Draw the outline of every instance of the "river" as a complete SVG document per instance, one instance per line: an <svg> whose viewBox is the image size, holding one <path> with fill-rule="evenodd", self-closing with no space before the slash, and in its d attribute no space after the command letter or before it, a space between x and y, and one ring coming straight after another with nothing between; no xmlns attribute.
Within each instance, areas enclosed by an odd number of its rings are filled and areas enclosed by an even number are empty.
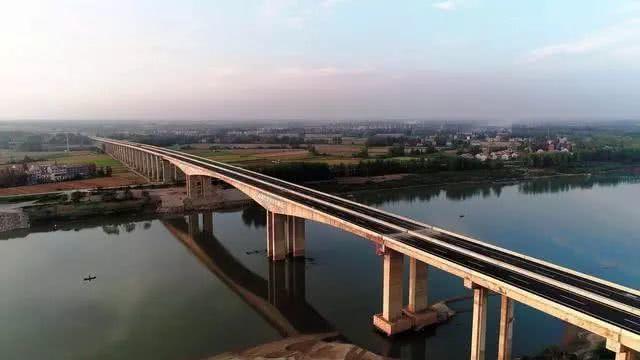
<svg viewBox="0 0 640 360"><path fill-rule="evenodd" d="M468 357L471 301L463 300L450 305L459 313L449 322L421 332L390 339L377 333L372 326L372 315L381 311L381 260L370 242L322 224L307 222L307 259L270 266L265 256L265 218L263 210L253 206L242 210L213 213L213 234L194 228L194 216L159 219L104 218L69 224L49 224L1 235L0 245L0 359L198 359L279 339L295 329L305 332L337 331L348 341L382 355L411 359L464 359ZM640 286L640 269L635 262L640 248L640 183L634 178L574 178L543 179L514 185L471 185L374 191L354 194L355 200L477 238L504 247L632 287ZM514 355L535 354L547 346L564 344L572 332L570 325L520 304L515 308ZM460 279L431 268L429 275L429 301L433 302L470 294ZM489 300L487 358L495 358L499 298L494 296ZM90 273L97 277L92 281L82 280Z"/></svg>

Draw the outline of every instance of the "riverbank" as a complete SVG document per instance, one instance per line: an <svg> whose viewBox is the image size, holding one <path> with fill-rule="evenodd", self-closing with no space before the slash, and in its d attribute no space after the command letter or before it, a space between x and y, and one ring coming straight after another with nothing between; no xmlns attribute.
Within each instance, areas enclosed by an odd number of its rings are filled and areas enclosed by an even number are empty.
<svg viewBox="0 0 640 360"><path fill-rule="evenodd" d="M0 197L0 204L4 204L4 208L0 208L0 232L28 228L34 223L56 220L71 220L95 216L139 213L180 214L196 211L234 209L248 205L253 201L235 188L222 188L214 199L193 199L187 198L185 186L170 186L158 184L147 184L113 188L58 192ZM367 177L341 177L333 180L304 182L303 185L325 192L349 196L359 193L383 190L439 187L453 185L478 185L503 186L544 179L563 178L578 178L589 176L627 175L632 176L640 176L640 166L606 164L606 166L593 166L571 169L565 172L549 169L525 169L521 168L487 169L448 172L444 171L431 174L397 174Z"/></svg>
<svg viewBox="0 0 640 360"><path fill-rule="evenodd" d="M196 211L231 210L250 204L252 200L234 188L220 189L215 198L207 199L188 199L185 187L148 186L148 187L132 188L128 187L111 189L101 189L63 193L50 193L38 195L15 196L2 199L3 206L0 210L0 233L20 229L29 229L32 225L49 224L56 222L68 222L80 219L116 215L123 215L182 214Z"/></svg>
<svg viewBox="0 0 640 360"><path fill-rule="evenodd" d="M446 171L430 174L398 174L367 177L343 177L332 180L307 182L306 185L317 190L337 194L351 194L376 190L404 189L435 186L458 185L509 185L533 180L572 177L597 176L640 176L640 166L619 164L608 166L593 166L578 168L573 168L563 172L552 169L542 169L510 168L487 170Z"/></svg>

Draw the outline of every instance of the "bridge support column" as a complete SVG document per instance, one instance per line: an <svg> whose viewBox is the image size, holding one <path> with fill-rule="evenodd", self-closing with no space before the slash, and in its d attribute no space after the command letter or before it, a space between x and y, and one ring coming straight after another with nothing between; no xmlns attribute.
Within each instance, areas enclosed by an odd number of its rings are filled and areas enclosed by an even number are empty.
<svg viewBox="0 0 640 360"><path fill-rule="evenodd" d="M209 199L217 197L219 194L219 187L213 183L214 179L210 177L205 176L201 176L202 184L202 194L203 198Z"/></svg>
<svg viewBox="0 0 640 360"><path fill-rule="evenodd" d="M137 171L139 171L140 167L139 166L138 152L132 149L132 160L133 168Z"/></svg>
<svg viewBox="0 0 640 360"><path fill-rule="evenodd" d="M150 180L151 182L155 182L157 175L157 171L156 167L155 156L153 155L149 155L150 175Z"/></svg>
<svg viewBox="0 0 640 360"><path fill-rule="evenodd" d="M147 173L149 181L151 182L153 181L154 173L152 158L152 155L148 154L146 154L147 166Z"/></svg>
<svg viewBox="0 0 640 360"><path fill-rule="evenodd" d="M610 341L606 341L606 348L614 352L615 354L615 360L637 360L638 358L637 354L634 351L619 343Z"/></svg>
<svg viewBox="0 0 640 360"><path fill-rule="evenodd" d="M167 160L162 160L162 180L164 184L172 184L176 182L175 175L175 171L172 167L174 166Z"/></svg>
<svg viewBox="0 0 640 360"><path fill-rule="evenodd" d="M506 296L502 294L501 299L500 321L499 328L498 358L498 360L510 360L511 358L514 311L514 301Z"/></svg>
<svg viewBox="0 0 640 360"><path fill-rule="evenodd" d="M486 344L486 325L487 311L488 289L472 284L471 287L473 290L473 302L472 325L471 348L471 353L470 360L485 360Z"/></svg>
<svg viewBox="0 0 640 360"><path fill-rule="evenodd" d="M160 170L158 162L158 157L154 156L156 155L151 155L152 171L152 180L153 182L157 182L159 179L159 174Z"/></svg>
<svg viewBox="0 0 640 360"><path fill-rule="evenodd" d="M409 267L409 301L407 309L408 310L415 313L423 311L427 308L427 300L428 265L414 258L411 257Z"/></svg>
<svg viewBox="0 0 640 360"><path fill-rule="evenodd" d="M287 216L287 253L293 257L297 257L304 256L305 240L305 222L304 218L293 216Z"/></svg>
<svg viewBox="0 0 640 360"><path fill-rule="evenodd" d="M404 254L386 248L383 257L383 310L381 314L377 314L373 316L373 323L375 327L388 335L396 334L407 330L412 327L412 320L404 316L402 311L403 301L403 284Z"/></svg>
<svg viewBox="0 0 640 360"><path fill-rule="evenodd" d="M138 169L139 173L145 176L144 169L144 161L143 154L141 151L137 151L137 157Z"/></svg>
<svg viewBox="0 0 640 360"><path fill-rule="evenodd" d="M148 157L146 153L142 152L142 173L148 180L149 176L149 166Z"/></svg>
<svg viewBox="0 0 640 360"><path fill-rule="evenodd" d="M148 154L146 154L147 164L147 176L150 182L152 182L153 181L154 173L152 158L152 155Z"/></svg>
<svg viewBox="0 0 640 360"><path fill-rule="evenodd" d="M404 310L404 314L412 320L412 326L415 328L420 328L434 324L438 322L438 316L437 312L428 308L428 265L414 258L410 258L409 269L409 300L408 305Z"/></svg>
<svg viewBox="0 0 640 360"><path fill-rule="evenodd" d="M267 211L267 255L274 261L283 260L286 256L286 231L287 217L288 216Z"/></svg>
<svg viewBox="0 0 640 360"><path fill-rule="evenodd" d="M173 166L174 172L174 178L176 182L176 183L180 183L186 181L186 174L176 166Z"/></svg>
<svg viewBox="0 0 640 360"><path fill-rule="evenodd" d="M155 180L158 182L162 182L163 180L163 164L162 159L158 156L155 157L156 176Z"/></svg>
<svg viewBox="0 0 640 360"><path fill-rule="evenodd" d="M190 198L197 198L202 197L202 177L194 175L186 175L186 179L187 195Z"/></svg>

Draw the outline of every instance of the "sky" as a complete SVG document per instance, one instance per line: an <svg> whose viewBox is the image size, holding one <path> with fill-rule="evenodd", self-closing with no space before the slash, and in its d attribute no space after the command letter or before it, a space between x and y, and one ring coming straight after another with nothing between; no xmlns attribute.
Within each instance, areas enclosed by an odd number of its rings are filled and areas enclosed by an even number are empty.
<svg viewBox="0 0 640 360"><path fill-rule="evenodd" d="M392 119L640 119L640 0L534 0L529 1L481 0L141 0L0 0L0 120L9 121L50 119L195 120L276 119L343 120Z"/></svg>

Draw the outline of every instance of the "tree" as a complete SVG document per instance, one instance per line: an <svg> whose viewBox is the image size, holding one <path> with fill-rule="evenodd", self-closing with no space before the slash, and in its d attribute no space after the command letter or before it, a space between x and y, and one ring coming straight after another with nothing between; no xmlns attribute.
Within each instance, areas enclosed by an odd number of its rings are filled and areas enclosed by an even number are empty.
<svg viewBox="0 0 640 360"><path fill-rule="evenodd" d="M367 158L369 157L368 148L369 147L365 146L364 147L360 149L361 150L353 155L356 157L363 158Z"/></svg>
<svg viewBox="0 0 640 360"><path fill-rule="evenodd" d="M81 198L85 197L83 196L85 195L81 192L79 191L75 191L70 194L70 200L75 203L79 202Z"/></svg>
<svg viewBox="0 0 640 360"><path fill-rule="evenodd" d="M403 145L394 145L388 149L388 155L392 157L400 157L405 155L405 149Z"/></svg>

